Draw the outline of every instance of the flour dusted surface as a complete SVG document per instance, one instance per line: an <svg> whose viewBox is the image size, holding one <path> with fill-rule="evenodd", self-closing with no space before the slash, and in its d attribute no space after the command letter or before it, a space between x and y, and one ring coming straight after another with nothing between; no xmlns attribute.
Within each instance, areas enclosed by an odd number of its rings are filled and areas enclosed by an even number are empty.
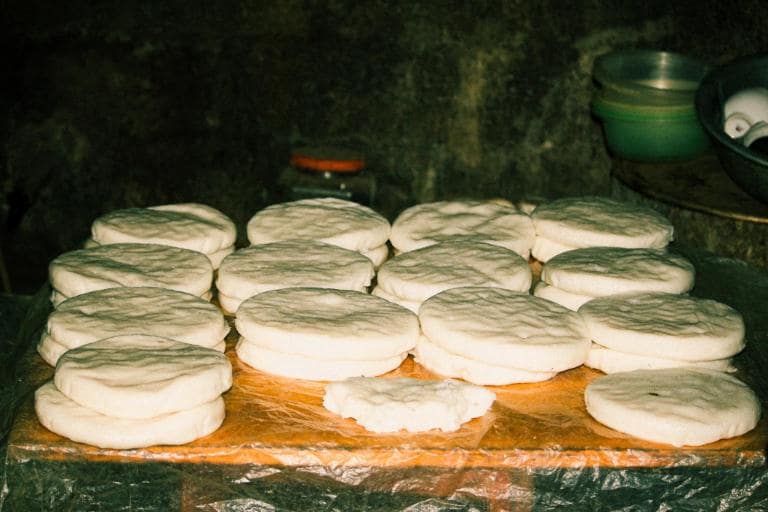
<svg viewBox="0 0 768 512"><path fill-rule="evenodd" d="M368 430L381 433L401 431L420 432L435 429L450 432L458 430L462 424L487 412L495 399L494 393L482 387L450 380L435 381L404 378L372 378L358 377L326 385L323 405L329 410L346 418L353 418Z"/></svg>

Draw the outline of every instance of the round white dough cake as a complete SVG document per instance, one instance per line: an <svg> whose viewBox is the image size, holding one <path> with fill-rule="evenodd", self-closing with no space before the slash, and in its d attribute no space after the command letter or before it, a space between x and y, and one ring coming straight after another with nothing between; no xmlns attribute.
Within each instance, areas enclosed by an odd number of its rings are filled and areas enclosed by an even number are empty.
<svg viewBox="0 0 768 512"><path fill-rule="evenodd" d="M390 240L394 248L401 253L425 247L437 243L459 238L499 245L515 252L527 260L535 237L534 229L530 217L511 206L489 201L466 200L462 201L443 201L420 204L408 208L401 212L392 225Z"/></svg>
<svg viewBox="0 0 768 512"><path fill-rule="evenodd" d="M487 412L495 399L495 394L480 386L449 380L436 381L406 378L374 378L358 377L327 384L323 403L325 408L345 418L353 418L367 430L380 433L402 431L419 432L434 429L450 432L458 430L462 424Z"/></svg>
<svg viewBox="0 0 768 512"><path fill-rule="evenodd" d="M374 295L379 288L388 295L408 301L421 302L441 291L456 287L476 286L505 288L516 291L529 292L532 280L532 274L528 261L509 249L486 243L468 240L453 240L435 244L419 249L399 254L382 265L377 274L377 285Z"/></svg>
<svg viewBox="0 0 768 512"><path fill-rule="evenodd" d="M82 406L68 398L57 389L50 380L35 392L35 408L38 419L45 428L57 434L78 442L103 448L118 449L132 449L158 445L176 445L185 444L207 435L218 429L225 417L225 404L221 397L188 409L151 418L141 419L116 418L107 416Z"/></svg>
<svg viewBox="0 0 768 512"><path fill-rule="evenodd" d="M241 337L236 347L236 353L241 360L253 368L275 375L296 379L320 381L336 381L359 376L375 376L384 374L400 366L403 361L407 356L407 351L392 357L374 360L323 360L306 356L266 349Z"/></svg>
<svg viewBox="0 0 768 512"><path fill-rule="evenodd" d="M585 196L564 198L538 205L531 215L537 238L541 237L556 244L576 248L598 246L605 246L635 248L664 248L673 238L674 229L669 220L659 213L647 207L597 196ZM533 256L543 262L554 256L551 245L546 252L534 246Z"/></svg>
<svg viewBox="0 0 768 512"><path fill-rule="evenodd" d="M609 247L589 247L561 253L543 265L541 273L541 280L549 285L571 293L596 297L634 292L650 292L685 293L693 287L695 276L695 270L692 264L682 256L655 249L640 249Z"/></svg>
<svg viewBox="0 0 768 512"><path fill-rule="evenodd" d="M759 420L761 408L759 399L748 386L733 376L713 370L686 368L640 370L612 374L595 379L585 388L585 401L587 410L593 418L611 428L641 439L676 446L697 446L741 435L754 428Z"/></svg>
<svg viewBox="0 0 768 512"><path fill-rule="evenodd" d="M96 219L91 226L92 240L99 244L128 243L149 243L184 248L211 255L223 251L232 252L236 238L236 228L233 222L221 212L207 205L195 203L182 203L140 208L127 208L108 213Z"/></svg>
<svg viewBox="0 0 768 512"><path fill-rule="evenodd" d="M591 344L586 326L578 314L552 302L525 294L498 288L466 287L447 290L432 297L423 303L418 315L424 335L433 343L452 353L489 364L536 372L558 372L581 365L585 360Z"/></svg>
<svg viewBox="0 0 768 512"><path fill-rule="evenodd" d="M256 213L247 223L247 238L253 245L293 239L306 239L319 241L357 251L370 251L383 245L387 242L390 232L390 225L388 220L370 208L351 201L327 197L307 199L290 202L274 204Z"/></svg>
<svg viewBox="0 0 768 512"><path fill-rule="evenodd" d="M685 367L703 368L726 372L736 371L731 358L700 361L686 361L621 352L593 343L584 365L607 373L625 372L642 369L657 369Z"/></svg>
<svg viewBox="0 0 768 512"><path fill-rule="evenodd" d="M120 287L99 290L79 295L64 302L48 316L46 332L53 340L67 348L73 348L102 339L122 334L145 334L163 337L205 347L214 347L223 341L230 329L224 317L217 307L199 297L169 289L153 287Z"/></svg>
<svg viewBox="0 0 768 512"><path fill-rule="evenodd" d="M745 326L742 317L734 308L713 300L665 293L640 293L599 298L585 304L579 311L589 330L592 340L599 344L617 351L641 355L687 361L703 361L728 358L740 352L744 347Z"/></svg>
<svg viewBox="0 0 768 512"><path fill-rule="evenodd" d="M200 252L156 244L112 244L67 252L54 259L49 266L49 279L54 291L64 297L69 298L88 292L115 287L161 287L188 293L199 296L209 293L213 279L213 268L207 257Z"/></svg>
<svg viewBox="0 0 768 512"><path fill-rule="evenodd" d="M286 288L265 292L250 298L241 304L235 320L237 330L248 342L273 351L301 355L311 358L325 360L379 360L395 357L413 348L419 335L419 325L417 316L407 309L380 298L356 291L313 288Z"/></svg>
<svg viewBox="0 0 768 512"><path fill-rule="evenodd" d="M373 264L369 258L355 251L348 250L337 246L311 240L291 240L251 246L237 251L225 259L218 271L216 286L219 292L219 299L224 309L230 312L236 311L242 301L256 294L275 289L291 287L310 287L343 289L359 291L366 291L375 273Z"/></svg>
<svg viewBox="0 0 768 512"><path fill-rule="evenodd" d="M215 350L155 336L137 335L122 335L91 343L68 351L59 358L54 377L54 384L64 395L83 406L105 415L118 418L150 418L191 408L214 399L230 388L232 381L232 368L227 356Z"/></svg>
<svg viewBox="0 0 768 512"><path fill-rule="evenodd" d="M454 354L433 343L425 335L420 337L413 352L415 361L431 371L444 377L459 378L478 385L505 385L517 383L527 383L547 380L555 376L557 372L539 372L523 370L485 363Z"/></svg>

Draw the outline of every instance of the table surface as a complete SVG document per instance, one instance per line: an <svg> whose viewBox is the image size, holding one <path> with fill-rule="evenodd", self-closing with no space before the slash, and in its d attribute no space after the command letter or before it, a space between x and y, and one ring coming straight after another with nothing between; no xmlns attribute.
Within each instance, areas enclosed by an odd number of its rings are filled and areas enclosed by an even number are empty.
<svg viewBox="0 0 768 512"><path fill-rule="evenodd" d="M652 198L674 205L719 216L743 221L768 224L768 204L759 201L748 195L731 180L722 168L714 153L709 152L692 161L661 163L645 163L617 160L613 169L613 175L635 191Z"/></svg>
<svg viewBox="0 0 768 512"><path fill-rule="evenodd" d="M323 383L280 378L252 369L238 360L233 350L236 334L230 333L227 351L233 364L234 378L232 389L225 394L227 417L221 428L211 435L182 446L160 446L134 450L108 450L70 441L46 430L36 419L31 395L23 404L15 420L8 442L8 457L17 460L155 461L160 462L303 466L310 465L375 467L386 468L407 467L550 468L595 467L618 468L692 466L700 467L731 466L765 466L768 441L768 420L765 414L757 427L745 435L699 447L678 448L639 440L605 427L590 418L582 402L585 385L602 373L583 367L564 372L547 382L491 387L498 397L489 413L464 425L455 433L377 434L368 432L350 419L342 419L322 407ZM753 350L766 350L762 344L753 344L735 360L740 368L739 376L754 386L765 386ZM30 385L35 387L50 378L54 371L34 353L27 355L25 374ZM400 368L385 376L392 377L438 378L408 358ZM765 403L768 390L756 389Z"/></svg>

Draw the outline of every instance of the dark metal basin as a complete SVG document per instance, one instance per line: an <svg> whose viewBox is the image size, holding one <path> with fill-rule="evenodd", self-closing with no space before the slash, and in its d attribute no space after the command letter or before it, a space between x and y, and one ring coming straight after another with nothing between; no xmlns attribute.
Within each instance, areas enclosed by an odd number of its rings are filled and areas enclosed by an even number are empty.
<svg viewBox="0 0 768 512"><path fill-rule="evenodd" d="M703 79L696 93L695 102L697 115L705 130L712 139L714 148L723 167L730 177L747 193L764 202L768 202L768 154L753 149L764 145L756 143L748 148L728 136L723 130L723 104L733 94L743 89L760 86L768 88L768 55L762 54L738 59L722 66L712 69Z"/></svg>

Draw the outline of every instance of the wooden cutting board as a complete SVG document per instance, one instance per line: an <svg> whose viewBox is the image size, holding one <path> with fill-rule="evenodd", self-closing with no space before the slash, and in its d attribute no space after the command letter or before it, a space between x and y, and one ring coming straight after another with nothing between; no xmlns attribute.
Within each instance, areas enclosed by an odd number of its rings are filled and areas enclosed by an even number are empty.
<svg viewBox="0 0 768 512"><path fill-rule="evenodd" d="M8 458L20 461L29 459L140 462L208 463L233 465L250 464L295 466L416 467L466 467L508 469L525 468L710 466L763 466L766 462L765 449L768 443L768 421L764 415L757 428L743 436L698 447L678 448L642 441L604 427L589 417L582 401L585 385L602 373L583 367L564 372L547 382L491 387L498 397L489 413L466 424L455 433L383 434L369 433L350 419L342 419L322 407L323 384L275 377L250 368L239 361L233 349L237 337L234 332L229 336L227 352L233 364L234 384L225 395L227 415L222 427L211 435L182 446L159 446L134 450L102 449L70 441L48 431L36 419L31 395L23 404L9 435ZM33 352L27 359L29 384L35 387L52 377L53 370ZM402 366L383 377L439 378L417 364L409 357Z"/></svg>

